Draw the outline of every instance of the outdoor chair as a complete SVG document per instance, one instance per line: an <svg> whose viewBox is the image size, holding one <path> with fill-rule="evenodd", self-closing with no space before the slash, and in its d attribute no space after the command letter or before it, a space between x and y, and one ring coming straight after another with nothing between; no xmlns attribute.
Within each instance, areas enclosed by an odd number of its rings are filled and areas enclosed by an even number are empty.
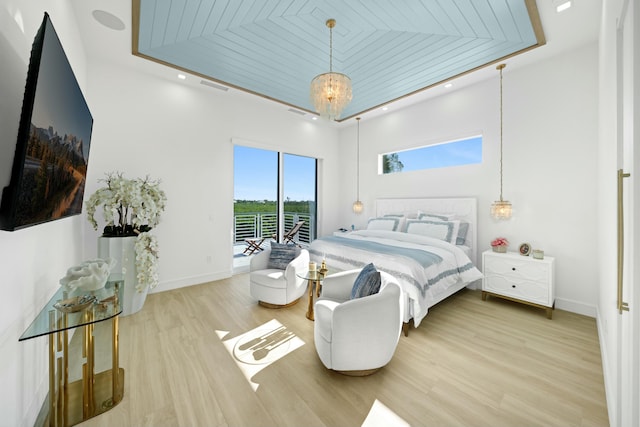
<svg viewBox="0 0 640 427"><path fill-rule="evenodd" d="M277 236L275 233L270 236L265 236L257 238L246 238L245 242L247 246L243 252L243 254L248 255L252 255L255 251L260 252L265 249L262 246L265 240L270 239L277 241ZM283 235L283 244L292 243L297 245L293 240L293 239L299 231L305 221L301 220L296 222L292 228Z"/></svg>
<svg viewBox="0 0 640 427"><path fill-rule="evenodd" d="M283 235L283 241L282 243L286 244L291 243L298 245L297 244L293 239L297 234L301 228L305 221L304 220L300 220L287 232Z"/></svg>

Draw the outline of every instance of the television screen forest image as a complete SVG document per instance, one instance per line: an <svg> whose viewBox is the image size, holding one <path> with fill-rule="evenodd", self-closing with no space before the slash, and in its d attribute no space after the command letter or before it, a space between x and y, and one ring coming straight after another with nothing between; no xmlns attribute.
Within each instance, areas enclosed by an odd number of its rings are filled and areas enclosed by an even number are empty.
<svg viewBox="0 0 640 427"><path fill-rule="evenodd" d="M51 125L47 128L38 128L32 124L30 131L20 187L18 191L19 197L16 212L16 222L17 226L45 221L79 213L81 212L85 181L87 170L87 162L83 154L83 140L71 134L59 134Z"/></svg>

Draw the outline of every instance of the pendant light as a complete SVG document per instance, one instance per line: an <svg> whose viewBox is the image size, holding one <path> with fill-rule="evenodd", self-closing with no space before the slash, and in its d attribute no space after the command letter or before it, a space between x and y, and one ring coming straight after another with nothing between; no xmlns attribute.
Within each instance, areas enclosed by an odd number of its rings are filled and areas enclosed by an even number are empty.
<svg viewBox="0 0 640 427"><path fill-rule="evenodd" d="M310 99L315 109L321 116L330 120L338 119L344 109L352 101L352 92L351 79L345 74L333 72L332 65L332 31L336 24L335 19L327 19L326 24L330 31L330 63L329 72L318 75L312 80L310 88Z"/></svg>
<svg viewBox="0 0 640 427"><path fill-rule="evenodd" d="M360 128L360 117L357 117L357 139L356 172L356 179L357 195L356 200L353 204L352 208L354 213L358 214L362 213L364 207L362 203L359 198L359 150Z"/></svg>
<svg viewBox="0 0 640 427"><path fill-rule="evenodd" d="M500 196L499 200L494 202L491 207L491 216L496 219L509 219L512 215L512 206L510 202L503 199L502 186L503 188L503 101L502 78L502 71L506 66L506 64L499 64L496 68L500 73Z"/></svg>

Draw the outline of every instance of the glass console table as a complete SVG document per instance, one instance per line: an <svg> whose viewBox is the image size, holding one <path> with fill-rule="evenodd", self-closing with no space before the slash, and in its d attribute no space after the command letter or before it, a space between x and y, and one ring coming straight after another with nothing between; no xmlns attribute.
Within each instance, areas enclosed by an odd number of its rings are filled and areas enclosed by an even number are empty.
<svg viewBox="0 0 640 427"><path fill-rule="evenodd" d="M71 426L107 411L122 400L124 388L124 369L119 367L118 317L122 310L122 297L124 282L121 277L112 275L107 282L104 288L94 291L81 291L67 292L61 286L18 340L22 341L47 335L49 339L49 392L47 401L42 409L38 419L44 421L44 425L53 426ZM96 374L96 356L104 370ZM80 304L73 304L79 298L85 298Z"/></svg>

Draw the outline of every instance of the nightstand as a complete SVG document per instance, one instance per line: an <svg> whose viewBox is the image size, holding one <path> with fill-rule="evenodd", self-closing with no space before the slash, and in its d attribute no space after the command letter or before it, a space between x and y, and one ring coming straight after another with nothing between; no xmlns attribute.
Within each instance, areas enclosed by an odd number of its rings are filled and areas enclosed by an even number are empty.
<svg viewBox="0 0 640 427"><path fill-rule="evenodd" d="M482 284L482 300L486 300L487 295L490 295L523 303L545 309L548 319L552 319L552 311L554 306L555 294L554 284L555 278L555 258L546 256L540 260L513 252L497 253L489 250L482 253L482 262L484 278Z"/></svg>
<svg viewBox="0 0 640 427"><path fill-rule="evenodd" d="M353 231L344 231L336 230L338 231L334 231L333 234L335 236L342 237L347 235L351 233Z"/></svg>

